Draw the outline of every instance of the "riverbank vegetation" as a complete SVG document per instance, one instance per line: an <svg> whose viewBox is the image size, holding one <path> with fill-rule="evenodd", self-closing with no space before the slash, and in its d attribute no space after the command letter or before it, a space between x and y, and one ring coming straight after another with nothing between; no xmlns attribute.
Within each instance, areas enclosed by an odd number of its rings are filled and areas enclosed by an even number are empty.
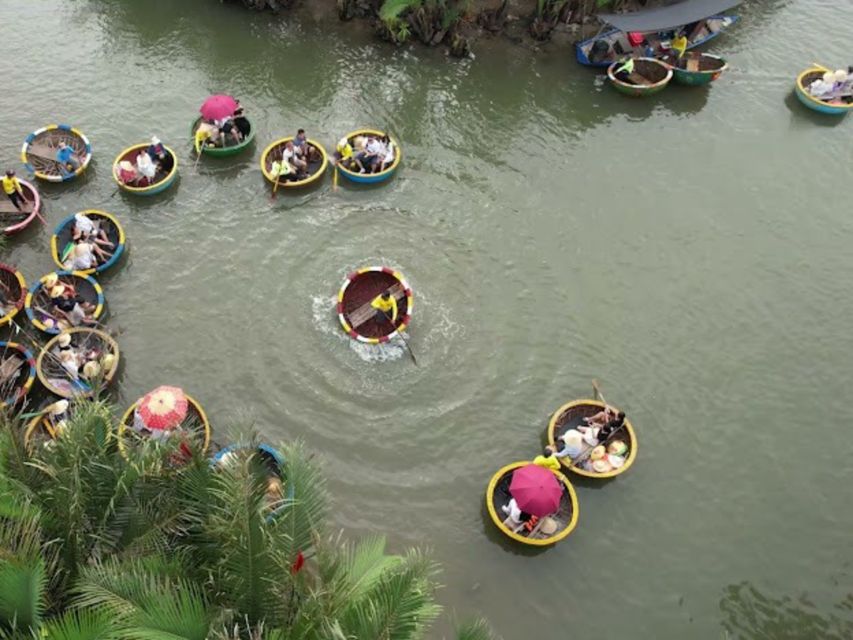
<svg viewBox="0 0 853 640"><path fill-rule="evenodd" d="M656 0L325 0L333 4L338 17L344 21L359 19L368 21L380 39L398 45L414 40L429 46L446 45L451 55L462 57L470 55L472 42L481 35L505 33L517 42L522 32L537 42L548 41L558 27L563 26L571 33L579 33L579 26L587 23L600 11L617 11L634 10L656 2ZM276 11L298 7L299 0L242 0L243 4L254 9L270 9Z"/></svg>
<svg viewBox="0 0 853 640"><path fill-rule="evenodd" d="M299 444L284 446L284 489L271 507L267 476L257 456L243 456L225 467L214 467L191 442L146 445L123 458L116 444L117 425L109 406L97 401L77 403L56 440L26 445L22 420L3 416L0 434L0 634L5 638L182 640L261 640L420 639L440 612L434 598L437 566L420 550L390 556L381 537L350 543L331 533L327 522L331 506L318 462ZM488 640L490 633L482 621L460 629L459 639Z"/></svg>

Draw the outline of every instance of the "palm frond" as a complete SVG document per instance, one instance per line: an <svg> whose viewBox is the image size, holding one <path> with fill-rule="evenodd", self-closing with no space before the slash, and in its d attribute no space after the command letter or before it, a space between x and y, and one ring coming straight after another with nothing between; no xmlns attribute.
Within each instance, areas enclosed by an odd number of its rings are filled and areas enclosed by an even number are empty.
<svg viewBox="0 0 853 640"><path fill-rule="evenodd" d="M457 630L456 640L496 640L488 624L482 619L478 619L462 625Z"/></svg>
<svg viewBox="0 0 853 640"><path fill-rule="evenodd" d="M48 621L43 627L40 635L45 640L115 640L120 637L121 626L116 619L110 616L108 612L91 609L79 611L69 610L59 617Z"/></svg>
<svg viewBox="0 0 853 640"><path fill-rule="evenodd" d="M24 502L21 517L0 519L0 625L6 629L23 628L38 629L47 605L50 574L55 556L51 549L43 549L38 514Z"/></svg>
<svg viewBox="0 0 853 640"><path fill-rule="evenodd" d="M423 0L385 0L380 9L379 16L382 21L387 23L392 22L398 19L405 13L410 10L417 8L423 4Z"/></svg>

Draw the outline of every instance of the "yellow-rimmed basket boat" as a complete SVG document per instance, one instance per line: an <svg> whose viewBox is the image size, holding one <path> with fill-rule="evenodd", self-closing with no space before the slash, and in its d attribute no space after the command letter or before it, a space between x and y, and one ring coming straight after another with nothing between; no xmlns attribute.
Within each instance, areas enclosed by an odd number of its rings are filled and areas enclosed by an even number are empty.
<svg viewBox="0 0 853 640"><path fill-rule="evenodd" d="M337 310L339 321L344 331L353 339L369 344L378 344L387 342L406 329L410 323L413 309L413 291L401 273L389 267L381 266L370 266L361 268L347 275L338 295ZM390 320L377 316L376 309L371 306L371 302L384 292L388 292L396 300L398 307L398 317L393 325Z"/></svg>
<svg viewBox="0 0 853 640"><path fill-rule="evenodd" d="M504 523L508 519L501 509L512 497L508 490L515 470L532 464L528 461L519 461L507 465L498 470L492 477L487 488L485 497L487 510L492 521L503 534L515 541L525 545L540 547L552 545L566 538L576 528L579 512L577 496L573 486L564 475L555 471L551 471L564 488L559 509L556 513L539 519L540 524L547 518L556 524L556 529L548 535L542 534L541 529L535 528L529 533L524 526L513 528Z"/></svg>
<svg viewBox="0 0 853 640"><path fill-rule="evenodd" d="M143 176L135 181L126 182L122 179L120 163L125 160L135 167L137 158L141 153L145 152L150 145L149 143L140 143L124 149L115 159L112 169L112 175L119 188L129 193L144 196L151 196L162 192L174 184L178 174L178 160L176 155L170 147L163 145L163 149L171 157L172 167L166 170L158 169L153 178L149 179Z"/></svg>
<svg viewBox="0 0 853 640"><path fill-rule="evenodd" d="M24 141L21 151L21 159L27 169L39 179L52 182L62 182L71 180L82 174L90 164L92 157L92 150L91 145L85 135L75 128L64 124L50 124L29 134ZM66 165L58 160L57 155L61 143L66 144L73 152L78 166Z"/></svg>
<svg viewBox="0 0 853 640"><path fill-rule="evenodd" d="M831 115L844 115L853 110L853 85L848 84L849 89L845 92L843 91L831 99L821 99L811 95L807 88L815 81L822 78L824 74L830 70L814 63L813 66L801 72L796 79L795 88L796 96L803 105L816 112Z"/></svg>
<svg viewBox="0 0 853 640"><path fill-rule="evenodd" d="M590 399L579 399L568 403L559 408L553 415L549 423L547 435L549 444L558 449L562 449L562 436L570 429L585 425L582 418L591 417L604 409L606 405L601 401ZM638 448L638 441L631 422L625 417L624 427L611 437L611 440L622 440L628 448L624 463L620 467L601 473L585 469L575 465L568 457L560 458L561 463L572 472L581 476L596 479L611 478L625 473L632 465L636 459Z"/></svg>
<svg viewBox="0 0 853 640"><path fill-rule="evenodd" d="M126 247L126 240L124 230L116 217L104 211L91 209L78 212L98 223L99 227L104 230L109 240L114 246L109 250L113 253L109 258L90 269L81 270L78 272L88 275L105 271L117 263ZM64 261L74 244L73 239L76 213L68 216L58 224L51 238L51 254L54 261L61 269L65 270Z"/></svg>
<svg viewBox="0 0 853 640"><path fill-rule="evenodd" d="M24 344L8 341L0 341L0 409L15 406L24 399L34 383L36 371L36 363L32 353Z"/></svg>
<svg viewBox="0 0 853 640"><path fill-rule="evenodd" d="M294 189L308 186L317 182L321 179L328 165L328 156L323 146L318 142L308 139L306 144L317 151L319 157L309 158L307 176L300 180L286 180L284 176L278 179L279 188ZM272 162L278 158L286 143L295 139L291 136L277 140L266 147L262 154L260 164L264 177L275 186L277 180L272 171Z"/></svg>
<svg viewBox="0 0 853 640"><path fill-rule="evenodd" d="M191 433L197 436L202 446L202 454L207 452L211 438L211 428L209 420L200 403L188 394L184 393L188 403L188 409L187 414L179 427L173 431L183 431ZM140 398L127 409L122 417L118 430L118 445L121 455L127 459L129 449L133 446L134 441L139 441L147 435L133 430L134 412L143 398Z"/></svg>
<svg viewBox="0 0 853 640"><path fill-rule="evenodd" d="M347 179L354 183L369 184L374 184L386 181L393 176L400 164L402 154L399 141L382 131L371 129L359 129L345 135L347 142L352 146L355 138L359 136L369 136L384 137L388 135L389 141L393 145L394 155L394 160L385 170L375 173L360 173L356 170L347 169L339 160L337 164L337 170Z"/></svg>
<svg viewBox="0 0 853 640"><path fill-rule="evenodd" d="M101 386L106 387L111 383L118 369L120 354L118 345L112 336L100 330L81 327L75 327L67 330L49 340L40 351L36 364L36 371L41 382L49 391L63 398L89 397ZM60 351L59 342L66 333L71 336L70 347L75 354L82 354L90 362L98 362L97 372L91 379L79 374L76 378L65 368Z"/></svg>
<svg viewBox="0 0 853 640"><path fill-rule="evenodd" d="M0 262L0 280L5 290L1 292L2 294L0 310L0 327L12 322L17 314L24 308L25 302L27 295L27 287L23 275L15 267Z"/></svg>
<svg viewBox="0 0 853 640"><path fill-rule="evenodd" d="M28 451L32 452L41 446L48 443L56 438L62 425L59 423L64 421L67 412L63 414L56 419L49 413L49 409L57 402L50 401L43 404L38 414L28 422L24 433L24 443Z"/></svg>

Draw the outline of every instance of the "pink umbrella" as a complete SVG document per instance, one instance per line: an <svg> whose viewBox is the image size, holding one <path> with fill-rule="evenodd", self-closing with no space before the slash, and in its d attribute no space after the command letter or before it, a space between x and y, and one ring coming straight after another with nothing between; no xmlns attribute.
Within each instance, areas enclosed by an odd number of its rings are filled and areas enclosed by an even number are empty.
<svg viewBox="0 0 853 640"><path fill-rule="evenodd" d="M232 116L237 107L237 102L232 96L220 94L208 97L202 105L200 109L203 118L209 120L218 120Z"/></svg>
<svg viewBox="0 0 853 640"><path fill-rule="evenodd" d="M522 511L540 517L554 513L559 509L563 488L553 473L548 469L532 464L514 470L509 489L510 493Z"/></svg>

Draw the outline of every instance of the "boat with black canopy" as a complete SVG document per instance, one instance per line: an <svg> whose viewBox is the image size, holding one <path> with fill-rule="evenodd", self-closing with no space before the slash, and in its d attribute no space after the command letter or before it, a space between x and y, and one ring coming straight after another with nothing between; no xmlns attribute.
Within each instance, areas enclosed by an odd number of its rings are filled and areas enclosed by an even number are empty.
<svg viewBox="0 0 853 640"><path fill-rule="evenodd" d="M671 39L682 29L687 39L687 50L697 47L713 39L738 21L740 17L723 13L738 5L741 0L685 0L675 4L636 12L617 14L600 14L596 17L603 23L602 32L591 38L576 43L576 58L582 65L598 67L608 67L615 61L627 56L659 56L669 54Z"/></svg>

